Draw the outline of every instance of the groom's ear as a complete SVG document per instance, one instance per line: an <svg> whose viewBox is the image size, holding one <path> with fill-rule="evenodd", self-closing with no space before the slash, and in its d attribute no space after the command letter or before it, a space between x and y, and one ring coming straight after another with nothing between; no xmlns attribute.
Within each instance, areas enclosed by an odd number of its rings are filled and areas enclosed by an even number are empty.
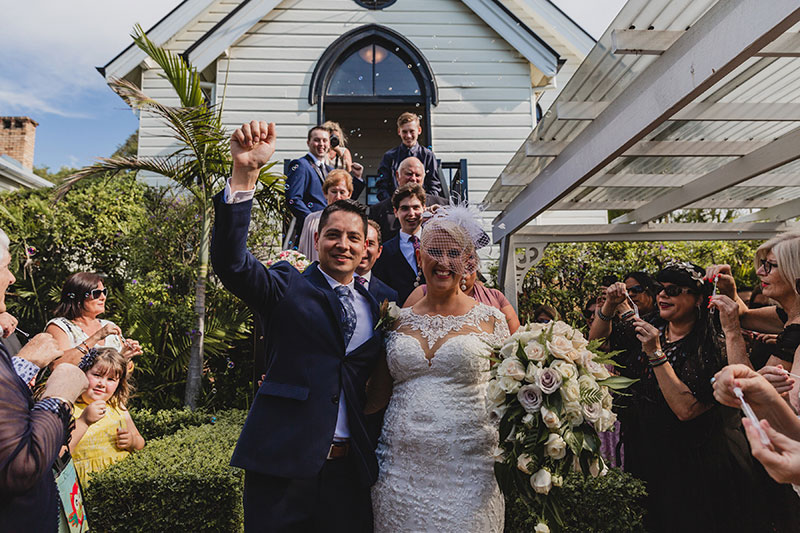
<svg viewBox="0 0 800 533"><path fill-rule="evenodd" d="M315 231L314 236L314 247L317 252L318 255L319 253L319 244L318 246L319 240L319 231Z"/></svg>

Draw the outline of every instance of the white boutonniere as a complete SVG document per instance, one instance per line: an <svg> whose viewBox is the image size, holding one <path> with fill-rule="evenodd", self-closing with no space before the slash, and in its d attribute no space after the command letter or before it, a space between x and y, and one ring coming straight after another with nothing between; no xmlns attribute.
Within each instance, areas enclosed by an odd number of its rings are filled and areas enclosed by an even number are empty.
<svg viewBox="0 0 800 533"><path fill-rule="evenodd" d="M375 326L375 330L389 331L394 329L396 320L399 316L399 309L395 302L390 302L386 298L379 307L379 319Z"/></svg>

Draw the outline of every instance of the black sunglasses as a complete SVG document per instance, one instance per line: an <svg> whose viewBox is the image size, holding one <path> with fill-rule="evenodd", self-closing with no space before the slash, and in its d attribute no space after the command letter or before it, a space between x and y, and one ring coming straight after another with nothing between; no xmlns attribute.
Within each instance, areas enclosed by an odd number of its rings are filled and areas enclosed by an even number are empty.
<svg viewBox="0 0 800 533"><path fill-rule="evenodd" d="M102 289L95 289L89 292L85 293L85 298L98 299L102 295L108 296L108 288L104 288Z"/></svg>
<svg viewBox="0 0 800 533"><path fill-rule="evenodd" d="M768 261L768 260L764 258L765 259L760 259L760 263L765 273L765 275L769 275L773 268L777 268L778 264L774 262Z"/></svg>
<svg viewBox="0 0 800 533"><path fill-rule="evenodd" d="M635 285L627 289L628 293L633 294L641 294L643 293L647 290L640 285Z"/></svg>
<svg viewBox="0 0 800 533"><path fill-rule="evenodd" d="M691 292L690 288L677 285L667 285L669 286L661 285L656 285L656 294L659 294L662 290L668 297L675 297L685 292Z"/></svg>

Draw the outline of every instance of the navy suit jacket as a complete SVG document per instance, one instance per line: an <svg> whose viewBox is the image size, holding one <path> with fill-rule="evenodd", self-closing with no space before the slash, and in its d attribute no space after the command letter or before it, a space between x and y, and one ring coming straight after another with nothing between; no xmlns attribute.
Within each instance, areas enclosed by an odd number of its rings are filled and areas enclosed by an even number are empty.
<svg viewBox="0 0 800 533"><path fill-rule="evenodd" d="M384 243L381 255L376 262L372 270L373 274L398 293L397 305L402 306L415 287L414 285L417 274L402 254L399 244L399 235ZM425 283L424 276L421 275L420 284Z"/></svg>
<svg viewBox="0 0 800 533"><path fill-rule="evenodd" d="M436 157L432 150L416 143L412 150L401 144L387 151L383 156L378 171L378 179L376 184L378 200L383 200L390 197L397 188L396 172L401 162L408 157L413 156L419 158L425 169L425 176L423 184L426 193L433 195L441 196L442 190Z"/></svg>
<svg viewBox="0 0 800 533"><path fill-rule="evenodd" d="M385 300L397 303L398 297L398 293L382 281L373 273L369 282L369 292L375 299L379 305Z"/></svg>
<svg viewBox="0 0 800 533"><path fill-rule="evenodd" d="M297 220L297 228L302 229L305 218L313 212L323 210L328 205L322 189L323 178L311 161L310 155L306 154L305 156L292 161L289 166L289 172L286 179L286 199L290 210ZM326 165L327 171L332 171L332 167Z"/></svg>
<svg viewBox="0 0 800 533"><path fill-rule="evenodd" d="M370 486L377 477L377 463L363 413L366 382L383 348L382 334L377 330L369 339L346 355L341 319L341 304L315 262L301 274L287 262L280 262L267 269L245 248L252 201L225 205L221 194L215 197L216 217L211 249L211 259L216 273L228 290L245 301L263 322L267 361L266 376L256 395L231 460L231 465L266 475L295 479L312 478L321 471L334 436L340 393L344 391L351 439L351 450L361 482ZM377 302L361 285L356 288L369 300L376 322L378 309Z"/></svg>

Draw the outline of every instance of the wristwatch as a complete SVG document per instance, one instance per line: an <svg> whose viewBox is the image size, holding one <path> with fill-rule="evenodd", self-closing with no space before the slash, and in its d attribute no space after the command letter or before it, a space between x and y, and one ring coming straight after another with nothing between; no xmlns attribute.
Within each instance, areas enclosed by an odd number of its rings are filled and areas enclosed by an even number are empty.
<svg viewBox="0 0 800 533"><path fill-rule="evenodd" d="M648 354L648 359L652 361L653 360L659 359L665 355L661 349L656 349L652 354Z"/></svg>

